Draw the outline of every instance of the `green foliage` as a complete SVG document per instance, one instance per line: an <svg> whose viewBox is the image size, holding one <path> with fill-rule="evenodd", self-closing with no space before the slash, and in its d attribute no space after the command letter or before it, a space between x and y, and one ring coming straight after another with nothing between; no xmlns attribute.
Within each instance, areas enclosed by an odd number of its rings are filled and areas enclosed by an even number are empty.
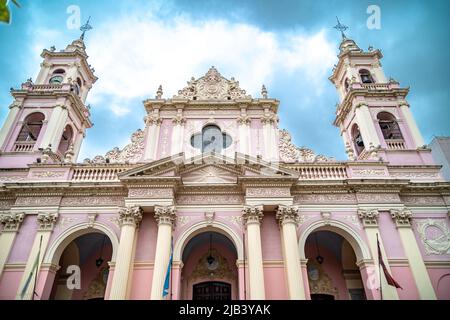
<svg viewBox="0 0 450 320"><path fill-rule="evenodd" d="M8 1L6 0L0 0L0 22L8 23L9 24L11 20L11 16L9 8L7 4ZM11 0L16 6L20 8L20 5L17 0Z"/></svg>

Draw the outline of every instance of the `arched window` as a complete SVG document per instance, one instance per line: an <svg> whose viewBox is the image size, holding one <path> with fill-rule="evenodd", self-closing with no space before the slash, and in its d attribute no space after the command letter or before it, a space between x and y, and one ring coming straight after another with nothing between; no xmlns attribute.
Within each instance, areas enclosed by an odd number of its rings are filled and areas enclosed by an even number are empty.
<svg viewBox="0 0 450 320"><path fill-rule="evenodd" d="M29 115L25 119L22 128L15 142L33 142L37 141L39 135L42 128L45 117L42 113L37 112Z"/></svg>
<svg viewBox="0 0 450 320"><path fill-rule="evenodd" d="M360 69L362 70L359 70L360 78L361 78L361 82L364 83L368 84L370 83L374 83L374 80L371 74L368 70L364 69Z"/></svg>
<svg viewBox="0 0 450 320"><path fill-rule="evenodd" d="M49 81L50 84L61 84L63 81L64 76L65 72L66 71L62 69L58 69L54 71Z"/></svg>
<svg viewBox="0 0 450 320"><path fill-rule="evenodd" d="M365 147L359 128L358 125L355 124L353 127L352 132L352 136L355 150L358 156L364 149Z"/></svg>
<svg viewBox="0 0 450 320"><path fill-rule="evenodd" d="M73 131L71 127L72 126L67 125L64 130L62 136L58 149L58 152L62 155L64 155L67 150L68 150L70 145L71 145L73 136Z"/></svg>
<svg viewBox="0 0 450 320"><path fill-rule="evenodd" d="M403 137L399 126L395 118L391 113L385 112L380 112L377 116L378 122L379 120L379 125L385 140L399 139L403 139Z"/></svg>
<svg viewBox="0 0 450 320"><path fill-rule="evenodd" d="M223 149L227 148L231 145L232 141L231 137L225 133L223 133L219 127L215 125L206 125L202 130L202 134L196 134L191 136L191 144L194 148L201 149L202 153L209 152L215 152L220 153Z"/></svg>

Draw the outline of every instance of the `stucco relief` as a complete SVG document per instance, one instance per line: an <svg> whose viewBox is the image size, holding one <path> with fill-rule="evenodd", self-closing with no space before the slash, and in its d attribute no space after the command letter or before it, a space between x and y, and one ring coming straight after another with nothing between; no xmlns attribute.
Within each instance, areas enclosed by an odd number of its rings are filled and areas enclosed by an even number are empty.
<svg viewBox="0 0 450 320"><path fill-rule="evenodd" d="M84 160L84 163L106 163L106 159L108 159L110 163L123 163L127 162L134 163L138 162L141 158L143 154L144 148L144 130L139 129L131 135L131 143L127 145L121 150L117 147L114 148L105 154L105 156L96 156L93 160L87 159Z"/></svg>
<svg viewBox="0 0 450 320"><path fill-rule="evenodd" d="M346 222L361 230L362 228L362 226L359 219L357 215L346 215L342 217Z"/></svg>
<svg viewBox="0 0 450 320"><path fill-rule="evenodd" d="M64 229L67 227L76 223L80 220L81 220L81 217L76 217L70 216L72 217L66 216L64 216L60 218L56 226L55 225L55 229L62 230L60 229Z"/></svg>
<svg viewBox="0 0 450 320"><path fill-rule="evenodd" d="M438 173L430 172L391 172L390 175L391 177L400 178L433 178L437 179L439 178L439 174Z"/></svg>
<svg viewBox="0 0 450 320"><path fill-rule="evenodd" d="M235 277L234 273L230 268L227 259L220 254L217 250L213 248L210 252L205 253L202 257L198 262L195 268L189 277L189 281L193 281L197 279L213 276L217 278L228 279L234 279ZM208 265L207 258L210 254L216 259L217 263L217 268L213 270L209 270Z"/></svg>
<svg viewBox="0 0 450 320"><path fill-rule="evenodd" d="M312 150L305 147L298 147L293 144L291 140L292 140L290 133L284 129L279 131L279 151L280 159L285 162L312 162L319 161L317 162L335 161L335 159L326 157L322 155L316 155Z"/></svg>
<svg viewBox="0 0 450 320"><path fill-rule="evenodd" d="M387 174L386 170L382 169L356 169L352 170L352 175L355 176L387 176Z"/></svg>
<svg viewBox="0 0 450 320"><path fill-rule="evenodd" d="M15 200L13 199L10 199L6 200L0 200L0 209L10 209L13 204L14 206Z"/></svg>
<svg viewBox="0 0 450 320"><path fill-rule="evenodd" d="M174 96L174 98L181 98L193 100L219 100L242 99L248 99L252 97L239 87L239 82L232 78L228 80L219 73L215 67L211 67L203 77L196 79L192 77L190 81L187 82L188 86L178 91L178 95Z"/></svg>
<svg viewBox="0 0 450 320"><path fill-rule="evenodd" d="M251 197L289 197L291 196L289 188L247 188L246 191L246 196Z"/></svg>
<svg viewBox="0 0 450 320"><path fill-rule="evenodd" d="M356 199L354 195L352 194L343 194L338 193L334 194L303 194L295 195L294 198L294 203L354 203Z"/></svg>
<svg viewBox="0 0 450 320"><path fill-rule="evenodd" d="M402 196L401 199L405 204L412 205L445 205L442 197L438 196Z"/></svg>
<svg viewBox="0 0 450 320"><path fill-rule="evenodd" d="M241 195L181 195L177 197L177 204L189 205L190 204L242 204L244 200Z"/></svg>
<svg viewBox="0 0 450 320"><path fill-rule="evenodd" d="M57 196L42 196L38 197L18 197L15 203L15 205L20 206L44 206L59 205L61 200L61 197Z"/></svg>
<svg viewBox="0 0 450 320"><path fill-rule="evenodd" d="M358 202L369 202L374 203L372 202L381 203L396 203L400 202L400 198L398 194L390 193L379 194L373 193L357 193L356 195Z"/></svg>
<svg viewBox="0 0 450 320"><path fill-rule="evenodd" d="M26 180L26 176L0 176L0 182L11 182L22 181Z"/></svg>
<svg viewBox="0 0 450 320"><path fill-rule="evenodd" d="M228 216L227 219L239 228L242 228L243 224L243 221L242 216Z"/></svg>
<svg viewBox="0 0 450 320"><path fill-rule="evenodd" d="M206 166L206 167L193 171L187 174L182 176L183 183L237 183L237 177L228 171L218 168L214 166Z"/></svg>
<svg viewBox="0 0 450 320"><path fill-rule="evenodd" d="M173 190L168 188L156 189L144 188L140 188L138 189L130 189L129 192L128 196L131 198L172 198L173 196Z"/></svg>
<svg viewBox="0 0 450 320"><path fill-rule="evenodd" d="M446 219L427 219L424 221L417 221L415 224L426 253L428 255L434 254L439 255L450 254L450 231L448 227Z"/></svg>
<svg viewBox="0 0 450 320"><path fill-rule="evenodd" d="M124 197L120 196L100 196L96 197L88 196L75 196L71 197L66 197L62 198L61 202L61 206L86 206L107 205L120 206L124 205Z"/></svg>
<svg viewBox="0 0 450 320"><path fill-rule="evenodd" d="M32 177L39 178L60 178L64 176L66 172L62 171L36 171L38 172L33 172Z"/></svg>

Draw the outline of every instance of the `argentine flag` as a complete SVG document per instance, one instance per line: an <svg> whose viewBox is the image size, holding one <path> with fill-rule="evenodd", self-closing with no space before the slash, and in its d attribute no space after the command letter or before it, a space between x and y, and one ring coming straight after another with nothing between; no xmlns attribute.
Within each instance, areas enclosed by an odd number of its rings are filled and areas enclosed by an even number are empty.
<svg viewBox="0 0 450 320"><path fill-rule="evenodd" d="M163 290L163 298L166 298L169 293L170 279L171 272L171 268L173 256L173 239L172 237L171 250L170 260L169 262L165 279Z"/></svg>

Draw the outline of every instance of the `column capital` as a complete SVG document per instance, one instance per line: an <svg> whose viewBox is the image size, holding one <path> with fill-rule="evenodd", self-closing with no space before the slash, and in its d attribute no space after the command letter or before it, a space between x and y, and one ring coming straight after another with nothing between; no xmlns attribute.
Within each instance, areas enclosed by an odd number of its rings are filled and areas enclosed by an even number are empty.
<svg viewBox="0 0 450 320"><path fill-rule="evenodd" d="M299 208L296 206L279 205L276 214L276 218L278 221L280 226L286 223L293 223L296 225L298 224L299 212L298 214Z"/></svg>
<svg viewBox="0 0 450 320"><path fill-rule="evenodd" d="M176 215L176 211L175 206L163 206L155 205L155 218L159 226L160 225L166 224L173 227L175 225Z"/></svg>
<svg viewBox="0 0 450 320"><path fill-rule="evenodd" d="M263 207L262 205L259 205L255 206L245 206L242 210L242 215L245 225L251 224L255 223L260 224L261 221L263 216Z"/></svg>
<svg viewBox="0 0 450 320"><path fill-rule="evenodd" d="M160 125L162 122L162 120L160 116L155 114L151 115L148 115L144 117L144 119L146 126L155 125Z"/></svg>
<svg viewBox="0 0 450 320"><path fill-rule="evenodd" d="M278 124L279 120L278 116L275 114L267 114L269 115L264 115L261 119L262 124Z"/></svg>
<svg viewBox="0 0 450 320"><path fill-rule="evenodd" d="M180 126L185 124L186 122L186 118L181 115L182 114L177 114L173 119L172 117L172 122L177 125L181 125Z"/></svg>
<svg viewBox="0 0 450 320"><path fill-rule="evenodd" d="M411 227L412 213L410 210L406 209L391 209L390 212L392 218L395 222L397 227Z"/></svg>
<svg viewBox="0 0 450 320"><path fill-rule="evenodd" d="M130 207L123 207L119 209L119 223L121 227L125 225L131 225L135 227L138 227L143 215L143 209L139 206L134 206Z"/></svg>
<svg viewBox="0 0 450 320"><path fill-rule="evenodd" d="M238 116L236 120L239 125L249 125L251 122L251 118L249 116L245 115L241 115L239 116Z"/></svg>
<svg viewBox="0 0 450 320"><path fill-rule="evenodd" d="M37 216L37 221L39 225L38 231L53 231L56 222L58 218L58 213L47 213L39 212Z"/></svg>
<svg viewBox="0 0 450 320"><path fill-rule="evenodd" d="M17 232L25 216L25 213L19 213L14 212L10 213L6 213L0 214L0 222L3 226L2 232Z"/></svg>
<svg viewBox="0 0 450 320"><path fill-rule="evenodd" d="M21 108L23 105L23 103L18 101L19 100L16 100L14 101L10 104L9 109L17 108Z"/></svg>
<svg viewBox="0 0 450 320"><path fill-rule="evenodd" d="M357 211L358 217L362 220L364 228L369 227L378 227L378 221L379 213L378 209L358 209L358 213Z"/></svg>
<svg viewBox="0 0 450 320"><path fill-rule="evenodd" d="M356 109L362 107L368 107L368 104L365 102L360 102L356 104L355 107Z"/></svg>

